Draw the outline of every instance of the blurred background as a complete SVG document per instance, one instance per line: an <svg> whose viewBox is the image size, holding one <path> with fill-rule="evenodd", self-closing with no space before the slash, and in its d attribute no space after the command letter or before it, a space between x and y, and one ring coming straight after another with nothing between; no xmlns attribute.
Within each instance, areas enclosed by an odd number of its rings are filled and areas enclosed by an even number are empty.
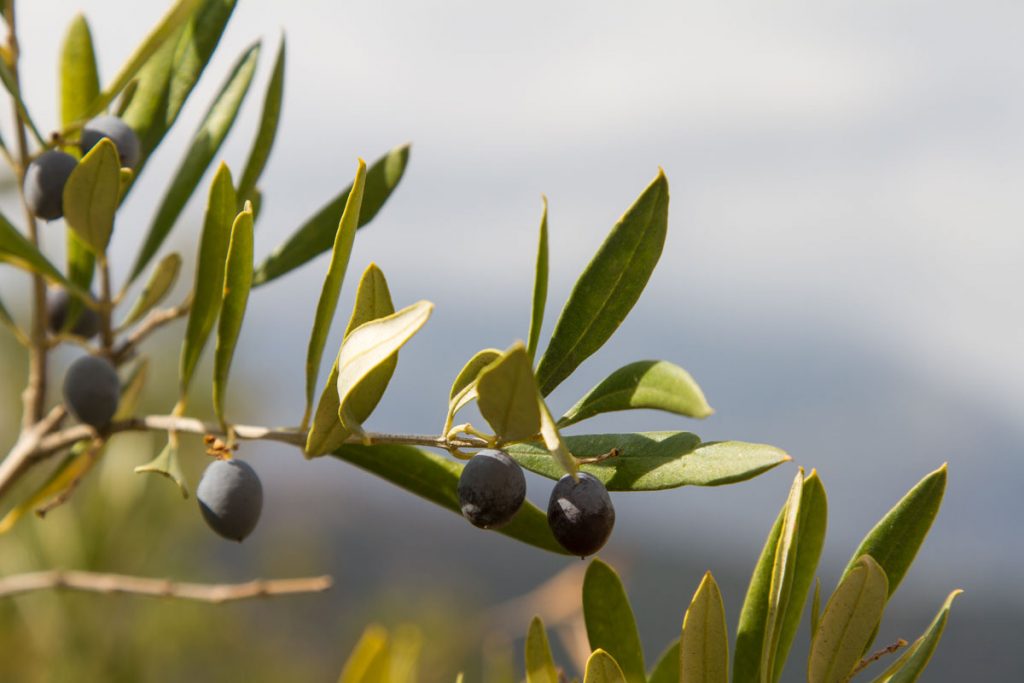
<svg viewBox="0 0 1024 683"><path fill-rule="evenodd" d="M440 429L451 379L477 348L507 346L527 333L541 193L550 200L551 279L545 336L576 278L619 215L663 166L672 189L668 242L647 291L615 337L550 397L554 411L562 410L611 371L631 360L662 357L690 370L717 413L702 423L646 411L587 422L586 431L691 429L705 438L771 442L820 474L829 494L830 522L820 573L828 592L861 537L919 478L948 461L950 487L933 531L888 609L879 644L919 635L951 588L964 587L926 681L1020 680L1024 675L1019 635L1024 627L1022 448L1024 441L1024 230L1023 48L1021 3L737 3L689 2L354 3L241 1L213 59L171 135L148 165L118 220L112 257L116 281L123 281L169 177L235 57L256 37L266 45L255 84L219 158L240 169L248 152L280 31L289 41L283 120L261 187L265 196L256 235L258 261L352 179L358 156L371 161L399 143L414 143L405 179L379 216L357 240L320 381L340 340L358 273L372 260L386 272L397 306L427 297L438 305L431 321L407 348L370 428L417 433ZM579 561L553 556L487 532L331 457L308 462L287 446L248 445L244 454L261 474L267 499L259 529L242 545L221 542L167 481L131 473L162 445L158 437L123 434L69 504L0 538L0 573L58 566L217 582L328 573L337 581L329 594L215 607L140 598L42 593L0 601L0 680L332 681L366 623L418 625L424 635L422 681L497 680L518 669L532 602L508 604L566 570L559 599L577 601ZM749 575L796 469L792 463L741 485L615 496L618 528L601 556L620 569L634 602L649 664L678 632L683 612L705 569L716 573L734 629ZM302 415L305 348L327 260L322 258L253 294L233 370L228 412L241 423L296 424ZM24 92L36 119L47 131L57 125L57 55L65 28L77 10L89 18L105 81L163 12L164 3L36 0L19 3ZM0 451L15 439L24 375L22 350L5 331L0 340ZM182 324L152 339L153 369L144 410L170 411ZM165 246L193 261L205 181ZM17 317L26 320L26 277L4 267L0 290ZM63 228L56 222L43 234L49 255L60 260ZM195 440L184 464L194 487L205 461ZM798 636L787 680L802 678L806 634ZM530 500L545 505L551 483L530 476ZM9 178L1 203L6 216L19 216ZM207 386L197 386L193 411L208 416ZM560 660L573 671L571 636Z"/></svg>

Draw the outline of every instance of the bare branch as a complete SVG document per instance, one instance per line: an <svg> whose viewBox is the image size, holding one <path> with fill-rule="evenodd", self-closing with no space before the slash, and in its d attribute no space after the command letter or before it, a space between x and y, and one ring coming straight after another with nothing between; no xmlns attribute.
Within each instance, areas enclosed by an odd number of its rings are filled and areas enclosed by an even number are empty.
<svg viewBox="0 0 1024 683"><path fill-rule="evenodd" d="M899 638L896 642L881 649L860 661L850 674L846 680L849 680L872 664L880 659L884 656L891 654L908 645L906 640Z"/></svg>
<svg viewBox="0 0 1024 683"><path fill-rule="evenodd" d="M0 498L29 466L46 456L39 453L39 447L44 435L56 428L67 414L64 405L58 405L51 409L45 417L27 430L23 430L18 440L7 456L0 464Z"/></svg>
<svg viewBox="0 0 1024 683"><path fill-rule="evenodd" d="M304 593L322 592L329 589L333 582L330 576L275 580L265 580L259 579L239 584L206 584L179 582L161 579L125 575L68 570L52 570L21 574L0 578L0 598L41 590L56 589L110 594L114 593L173 598L203 602L218 603L254 598L272 597Z"/></svg>
<svg viewBox="0 0 1024 683"><path fill-rule="evenodd" d="M150 335L165 325L188 314L191 306L191 297L174 308L153 310L146 317L135 329L112 353L112 362L116 365L120 365L131 358L139 344Z"/></svg>

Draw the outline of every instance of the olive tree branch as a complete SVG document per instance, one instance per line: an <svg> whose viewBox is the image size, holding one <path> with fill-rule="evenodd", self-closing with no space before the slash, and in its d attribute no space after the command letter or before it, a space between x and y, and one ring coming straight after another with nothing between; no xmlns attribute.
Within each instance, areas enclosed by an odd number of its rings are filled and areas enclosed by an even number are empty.
<svg viewBox="0 0 1024 683"><path fill-rule="evenodd" d="M58 426L67 414L64 405L58 405L51 409L49 413L41 420L21 432L18 440L8 454L0 463L0 496L1 498L25 471L41 458L38 454L41 443L44 437Z"/></svg>
<svg viewBox="0 0 1024 683"><path fill-rule="evenodd" d="M327 591L333 584L332 578L328 576L275 580L259 579L243 583L231 584L200 584L126 575L69 570L51 570L14 575L0 578L0 598L41 590L56 589L110 594L119 593L157 597L166 597L212 603Z"/></svg>
<svg viewBox="0 0 1024 683"><path fill-rule="evenodd" d="M122 364L132 357L140 343L163 326L188 314L191 306L191 296L187 300L172 308L153 310L143 320L121 344L112 351L111 359L115 366Z"/></svg>

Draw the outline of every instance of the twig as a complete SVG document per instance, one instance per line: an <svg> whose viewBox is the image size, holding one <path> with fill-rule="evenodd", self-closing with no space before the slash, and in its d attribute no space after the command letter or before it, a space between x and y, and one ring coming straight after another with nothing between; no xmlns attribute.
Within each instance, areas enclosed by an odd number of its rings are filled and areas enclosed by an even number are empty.
<svg viewBox="0 0 1024 683"><path fill-rule="evenodd" d="M875 662L887 655L895 652L901 648L907 646L908 642L903 639L898 639L896 642L884 648L861 660L846 680L849 680Z"/></svg>
<svg viewBox="0 0 1024 683"><path fill-rule="evenodd" d="M115 365L119 365L130 359L138 345L151 334L163 326L175 320L188 314L191 304L191 298L172 308L155 310L148 314L145 318L135 329L112 353L112 361Z"/></svg>
<svg viewBox="0 0 1024 683"><path fill-rule="evenodd" d="M119 593L157 597L165 597L213 603L219 603L253 598L272 597L302 593L322 592L329 589L333 582L330 576L275 580L265 580L259 579L239 584L206 584L179 582L161 579L115 574L68 570L50 570L16 575L0 578L0 598L41 590L56 589L110 594Z"/></svg>
<svg viewBox="0 0 1024 683"><path fill-rule="evenodd" d="M49 413L41 420L22 432L18 440L7 456L0 463L0 498L6 492L27 468L44 456L39 456L38 449L45 435L57 427L66 415L66 409L62 404L51 409Z"/></svg>
<svg viewBox="0 0 1024 683"><path fill-rule="evenodd" d="M76 490L81 482L94 465L106 440L99 436L88 446L88 450L82 455L90 460L84 470L79 473L66 487L49 500L43 503L35 509L35 514L42 519L51 511L67 502Z"/></svg>

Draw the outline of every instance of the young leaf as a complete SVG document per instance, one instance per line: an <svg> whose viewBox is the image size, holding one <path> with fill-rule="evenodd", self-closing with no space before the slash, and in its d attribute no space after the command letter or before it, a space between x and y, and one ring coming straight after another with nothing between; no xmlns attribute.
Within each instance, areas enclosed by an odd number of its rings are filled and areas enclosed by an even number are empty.
<svg viewBox="0 0 1024 683"><path fill-rule="evenodd" d="M527 352L532 362L536 355L546 304L548 281L548 205L546 197L542 197L543 207L540 229L531 314L531 320L528 337Z"/></svg>
<svg viewBox="0 0 1024 683"><path fill-rule="evenodd" d="M339 419L346 428L357 434L361 432L361 422L351 409L350 401L355 391L371 374L374 370L390 359L425 323L432 313L433 304L427 301L420 301L386 317L365 323L352 331L344 340L339 351L337 388L339 399Z"/></svg>
<svg viewBox="0 0 1024 683"><path fill-rule="evenodd" d="M105 137L86 154L70 174L63 191L63 207L65 221L97 256L104 254L112 231L120 193L120 163L116 146Z"/></svg>
<svg viewBox="0 0 1024 683"><path fill-rule="evenodd" d="M376 625L370 625L364 632L346 662L337 683L385 683L390 680L388 668L389 660L389 647L387 630Z"/></svg>
<svg viewBox="0 0 1024 683"><path fill-rule="evenodd" d="M237 192L240 203L251 200L257 183L262 173L275 140L281 111L284 82L286 46L284 37L282 35L271 78L268 84L260 120L260 124L248 159L242 173Z"/></svg>
<svg viewBox="0 0 1024 683"><path fill-rule="evenodd" d="M190 311L180 359L180 395L184 398L199 358L216 321L222 305L224 277L228 247L235 216L236 197L229 168L222 163L215 174L210 190L198 252L193 299Z"/></svg>
<svg viewBox="0 0 1024 683"><path fill-rule="evenodd" d="M719 588L711 573L707 572L701 582L684 617L680 642L680 683L728 683L728 635L723 601Z"/></svg>
<svg viewBox="0 0 1024 683"><path fill-rule="evenodd" d="M143 271L156 253L173 227L185 205L199 183L233 124L242 101L249 89L261 47L257 43L248 48L240 58L206 114L187 148L187 152L160 204L131 272L130 281L134 281ZM233 212L237 210L236 205L231 207Z"/></svg>
<svg viewBox="0 0 1024 683"><path fill-rule="evenodd" d="M148 463L134 468L134 473L157 473L170 479L178 486L183 498L189 498L189 491L177 455L177 447L169 442L155 459Z"/></svg>
<svg viewBox="0 0 1024 683"><path fill-rule="evenodd" d="M530 360L522 343L518 342L480 372L476 382L477 400L480 413L488 422L502 441L512 441L530 438L538 434L541 428L540 405Z"/></svg>
<svg viewBox="0 0 1024 683"><path fill-rule="evenodd" d="M627 683L628 680L616 660L604 650L598 649L592 653L587 662L585 672L584 683Z"/></svg>
<svg viewBox="0 0 1024 683"><path fill-rule="evenodd" d="M339 420L339 398L337 390L338 362L336 357L326 384L321 395L307 439L305 450L307 458L325 454L341 446L351 433ZM345 332L345 336L364 323L394 314L394 308L385 277L378 267L371 263L361 277L352 314ZM365 382L355 390L350 400L352 413L360 423L367 419L383 395L397 364L397 352L370 373Z"/></svg>
<svg viewBox="0 0 1024 683"><path fill-rule="evenodd" d="M888 598L888 584L885 572L869 555L862 555L854 568L847 573L827 603L816 631L813 635L808 663L808 683L845 683L860 660L861 656L880 621Z"/></svg>
<svg viewBox="0 0 1024 683"><path fill-rule="evenodd" d="M680 644L679 639L675 639L664 651L655 666L649 674L647 683L679 683L681 674L680 667Z"/></svg>
<svg viewBox="0 0 1024 683"><path fill-rule="evenodd" d="M844 576L855 567L861 555L869 555L876 560L885 572L888 579L889 596L895 591L911 564L926 536L939 510L945 490L947 477L947 464L939 468L926 476L891 509L865 537L853 555L844 572Z"/></svg>
<svg viewBox="0 0 1024 683"><path fill-rule="evenodd" d="M620 579L613 569L599 559L591 560L585 575L583 587L583 609L589 643L592 651L601 649L610 654L621 667L627 683L646 683L646 670L644 663L643 651L632 609Z"/></svg>
<svg viewBox="0 0 1024 683"><path fill-rule="evenodd" d="M136 365L128 379L125 383L112 421L126 420L134 416L137 407L148 375L149 360L143 357Z"/></svg>
<svg viewBox="0 0 1024 683"><path fill-rule="evenodd" d="M226 261L222 304L219 317L215 350L213 385L213 404L215 413L222 426L226 427L224 404L230 367L246 309L251 284L253 268L253 216L250 203L236 218L232 226Z"/></svg>
<svg viewBox="0 0 1024 683"><path fill-rule="evenodd" d="M414 447L399 445L372 445L346 444L333 452L334 456L372 473L408 491L424 498L461 516L457 485L464 464ZM545 513L527 500L508 524L500 528L497 532L542 549L563 555L567 552L561 547L551 533Z"/></svg>
<svg viewBox="0 0 1024 683"><path fill-rule="evenodd" d="M782 524L772 566L765 621L764 643L762 648L760 669L763 680L766 674L772 676L775 669L776 656L781 635L786 606L791 598L797 555L798 527L804 481L803 467L800 467L794 479L782 518Z"/></svg>
<svg viewBox="0 0 1024 683"><path fill-rule="evenodd" d="M709 416L713 412L698 385L685 370L669 362L648 360L631 363L614 372L592 389L561 417L558 422L559 427L566 427L601 413L639 408L658 409L688 417L701 418Z"/></svg>
<svg viewBox="0 0 1024 683"><path fill-rule="evenodd" d="M666 235L669 197L667 180L660 169L658 175L620 219L577 281L561 313L548 346L538 365L537 376L542 395L547 396L586 359L600 348L620 325L641 294L660 256Z"/></svg>
<svg viewBox="0 0 1024 683"><path fill-rule="evenodd" d="M915 641L901 657L880 676L872 683L913 683L918 680L929 662L943 634L953 600L963 592L958 589L950 593L944 602L938 613L924 634Z"/></svg>
<svg viewBox="0 0 1024 683"><path fill-rule="evenodd" d="M539 617L534 617L529 627L525 645L526 683L559 683L558 671L554 663L544 625Z"/></svg>
<svg viewBox="0 0 1024 683"><path fill-rule="evenodd" d="M598 463L581 465L579 469L600 479L609 490L632 491L668 489L686 485L715 486L747 480L791 459L786 453L772 446L739 442L711 442L702 444L698 436L687 432L642 432L644 433L575 435L564 437L567 447L577 458L586 459L608 454L613 449L619 450L618 455ZM509 444L505 449L524 468L551 479L558 479L565 473L551 458L547 450L537 442Z"/></svg>
<svg viewBox="0 0 1024 683"><path fill-rule="evenodd" d="M100 91L99 79L92 38L88 23L82 14L77 14L69 26L61 47L60 66L60 97L61 125L66 126L86 117L90 104L95 100Z"/></svg>
<svg viewBox="0 0 1024 683"><path fill-rule="evenodd" d="M179 274L182 262L181 256L177 252L172 252L164 257L153 270L148 281L119 328L123 329L138 321L155 306L160 303L169 292L175 283Z"/></svg>
<svg viewBox="0 0 1024 683"><path fill-rule="evenodd" d="M315 314L314 323L308 345L306 361L306 404L301 424L304 429L309 422L316 385L317 376L325 344L335 312L342 284L349 261L357 227L365 182L366 170L365 162L359 158L355 179L337 228L330 264L323 283Z"/></svg>
<svg viewBox="0 0 1024 683"><path fill-rule="evenodd" d="M540 409L540 433L546 449L553 456L555 461L564 472L571 475L574 481L578 480L578 463L571 453L556 424L543 398L538 391L535 396Z"/></svg>
<svg viewBox="0 0 1024 683"><path fill-rule="evenodd" d="M166 14L135 50L105 90L100 93L88 107L85 118L93 117L103 111L107 106L135 77L148 60L169 40L178 34L180 28L195 11L201 0L179 0Z"/></svg>
<svg viewBox="0 0 1024 683"><path fill-rule="evenodd" d="M77 296L88 296L81 288L70 282L47 260L43 254L12 225L4 215L0 214L0 262L6 262L26 271L40 275L52 282L60 284Z"/></svg>
<svg viewBox="0 0 1024 683"><path fill-rule="evenodd" d="M262 285L298 267L331 248L336 232L336 219L347 202L351 186L344 190L303 224L297 231L267 257L257 269L254 279L254 285ZM367 169L364 194L358 227L363 227L375 217L402 178L409 156L409 145L403 145L392 150Z"/></svg>
<svg viewBox="0 0 1024 683"><path fill-rule="evenodd" d="M447 434L452 425L454 416L459 410L477 397L476 380L483 369L498 359L503 353L498 349L485 349L478 352L466 363L457 376L451 387L448 411L443 432Z"/></svg>

